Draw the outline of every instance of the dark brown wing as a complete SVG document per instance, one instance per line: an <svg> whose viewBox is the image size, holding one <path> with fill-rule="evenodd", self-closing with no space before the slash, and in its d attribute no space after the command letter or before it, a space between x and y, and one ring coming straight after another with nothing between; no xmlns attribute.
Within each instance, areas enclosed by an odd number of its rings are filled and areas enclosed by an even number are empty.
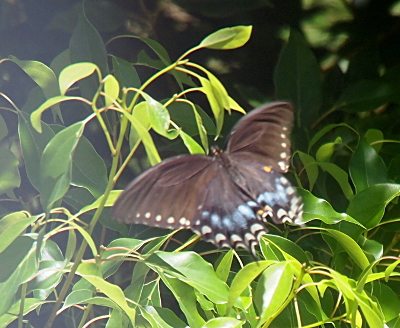
<svg viewBox="0 0 400 328"><path fill-rule="evenodd" d="M114 206L112 215L116 220L126 223L138 223L172 229L185 228L190 228L202 236L204 240L212 242L218 247L247 248L255 256L254 246L258 243L258 238L267 231L259 213L261 208L247 193L240 189L232 178L231 173L223 164L220 158L225 155L221 152L214 157L209 157L198 155L187 155L175 157L158 164L141 175L131 183L121 195ZM263 183L270 183L260 178L255 180Z"/></svg>
<svg viewBox="0 0 400 328"><path fill-rule="evenodd" d="M245 152L260 156L260 161L270 166L277 172L286 173L288 169L291 154L290 147L291 149L290 137L293 121L293 108L291 104L286 102L274 102L260 107L252 111L241 119L234 127L230 133L227 145L227 152L232 153Z"/></svg>
<svg viewBox="0 0 400 328"><path fill-rule="evenodd" d="M182 227L189 228L194 217L198 201L203 197L204 190L217 173L214 167L217 166L212 157L200 155L183 155L168 159L149 169L131 182L115 203L112 214L113 218L120 222L129 223L138 223L166 228L177 229Z"/></svg>

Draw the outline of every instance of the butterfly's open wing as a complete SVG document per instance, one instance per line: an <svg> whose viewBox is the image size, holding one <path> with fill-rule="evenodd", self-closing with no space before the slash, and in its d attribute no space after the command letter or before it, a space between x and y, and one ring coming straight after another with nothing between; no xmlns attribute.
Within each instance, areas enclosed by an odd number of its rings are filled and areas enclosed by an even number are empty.
<svg viewBox="0 0 400 328"><path fill-rule="evenodd" d="M127 223L138 223L172 229L185 228L189 228L194 216L198 201L202 196L204 190L217 173L211 168L216 165L212 157L200 155L183 155L168 159L151 168L132 181L118 199L114 205L112 215L117 221Z"/></svg>
<svg viewBox="0 0 400 328"><path fill-rule="evenodd" d="M252 111L241 119L234 127L229 136L227 147L227 152L232 153L241 152L245 152L260 156L259 160L271 167L277 172L286 173L288 169L291 152L290 134L293 122L293 108L291 104L286 102L275 102L260 107Z"/></svg>
<svg viewBox="0 0 400 328"><path fill-rule="evenodd" d="M190 228L202 236L204 240L213 242L218 247L244 247L254 254L254 245L258 243L259 235L266 233L265 225L261 221L261 217L256 215L260 208L250 197L239 188L226 168L219 159L224 153L220 153L213 157L208 157L200 155L187 155L175 157L158 164L141 175L130 184L115 203L113 210L113 217L121 222L130 223L138 223L172 229L185 228Z"/></svg>

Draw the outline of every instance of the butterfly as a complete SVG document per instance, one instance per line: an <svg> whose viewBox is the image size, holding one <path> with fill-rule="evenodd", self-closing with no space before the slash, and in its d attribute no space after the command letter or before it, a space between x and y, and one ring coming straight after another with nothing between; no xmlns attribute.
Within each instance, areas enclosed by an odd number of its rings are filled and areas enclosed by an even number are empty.
<svg viewBox="0 0 400 328"><path fill-rule="evenodd" d="M268 231L266 224L269 220L277 224L288 222L292 224L300 224L303 210L302 200L287 178L282 175L288 171L291 152L290 134L293 123L293 106L287 102L274 102L260 107L241 118L229 134L225 151L216 147L212 147L212 156L200 155L183 155L169 158L149 169L132 181L122 193L115 203L112 215L117 221L131 224L135 223L170 229L190 228L205 240L213 243L218 247L245 248L256 258L255 248L260 237Z"/></svg>

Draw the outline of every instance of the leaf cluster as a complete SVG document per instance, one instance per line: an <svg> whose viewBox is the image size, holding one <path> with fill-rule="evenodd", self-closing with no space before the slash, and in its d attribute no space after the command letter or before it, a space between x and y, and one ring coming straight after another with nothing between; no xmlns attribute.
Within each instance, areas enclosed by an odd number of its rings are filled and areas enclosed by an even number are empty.
<svg viewBox="0 0 400 328"><path fill-rule="evenodd" d="M48 328L56 320L80 327L102 321L112 327L397 327L400 304L398 282L399 196L397 140L384 138L386 132L369 126L376 109L395 110L398 103L398 68L387 69L376 79L357 79L334 94L330 91L332 70L325 73L302 35L293 28L280 54L274 77L277 99L292 101L296 108L296 125L293 138L295 147L291 174L304 201L304 227L271 227L271 233L260 240L260 261L254 262L248 255L228 250L216 250L181 232L169 232L122 225L110 220L109 210L121 191L113 187L140 151L151 166L161 161L159 143L178 145L191 153L207 153L210 141L221 135L226 112L245 112L211 71L191 60L192 54L202 49L229 50L245 46L252 32L250 25L224 28L206 37L198 44L173 61L163 47L152 39L134 37L151 49L156 59L143 52L134 63L107 53L105 44L95 29L82 14L68 48L48 66L41 62L8 57L0 61L0 65L13 64L25 72L36 85L21 109L3 93L12 108L6 108L18 118L18 132L12 136L5 120L0 115L0 186L1 202L11 202L13 206L1 208L0 233L0 326L5 327L14 322L21 328L35 311L38 318L46 317ZM179 92L159 100L150 87L165 77L177 86ZM207 100L208 108L203 108L191 99L193 94L200 94ZM150 67L153 73L147 78L140 77L138 66ZM21 174L27 177L33 195L25 194ZM348 120L335 123L335 113L347 114ZM108 156L101 156L97 140L101 140ZM354 74L354 69L339 74Z"/></svg>

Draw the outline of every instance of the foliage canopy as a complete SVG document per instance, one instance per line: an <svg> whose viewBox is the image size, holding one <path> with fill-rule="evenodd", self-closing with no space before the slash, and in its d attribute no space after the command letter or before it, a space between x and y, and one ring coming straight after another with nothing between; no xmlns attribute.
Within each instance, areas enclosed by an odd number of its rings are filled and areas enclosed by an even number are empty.
<svg viewBox="0 0 400 328"><path fill-rule="evenodd" d="M399 196L399 142L398 121L400 72L397 60L388 56L387 45L399 46L391 39L398 6L392 1L372 1L363 5L344 1L336 7L312 1L292 2L291 13L305 13L301 30L292 17L281 31L284 40L271 75L277 100L290 100L296 106L296 125L293 135L294 152L290 177L296 181L305 204L304 227L273 226L260 243L260 261L256 262L245 252L218 250L186 231L170 231L140 226L128 227L110 220L110 209L129 177L169 156L183 152L206 153L211 142L219 142L243 110L272 98L254 88L224 79L223 69L212 71L212 62L198 61L199 53L233 55L260 41L258 25L242 24L221 28L197 38L198 43L173 56L160 43L144 34L112 35L103 43L104 30L92 25L93 1L85 1L85 11L79 2L72 8L79 14L67 48L49 61L10 55L0 61L0 69L22 72L29 82L19 96L7 94L5 85L1 93L4 103L0 116L0 292L0 327L11 325L33 327L57 325L80 327L102 321L113 327L399 327L400 291L398 282ZM175 9L182 15L198 11L207 19L231 17L239 7L252 14L265 7L264 1L235 1L236 6L206 1L210 5L199 8L198 0L163 2L165 11ZM377 31L372 31L370 42L362 43L360 28L369 15L366 9L387 9L380 19L391 19ZM120 55L114 45L128 40L140 45L135 58ZM104 22L123 21L124 11L113 2L100 1L120 15ZM323 17L339 17L334 26L324 26ZM347 32L345 44L338 27ZM282 11L288 8L271 0Z"/></svg>

